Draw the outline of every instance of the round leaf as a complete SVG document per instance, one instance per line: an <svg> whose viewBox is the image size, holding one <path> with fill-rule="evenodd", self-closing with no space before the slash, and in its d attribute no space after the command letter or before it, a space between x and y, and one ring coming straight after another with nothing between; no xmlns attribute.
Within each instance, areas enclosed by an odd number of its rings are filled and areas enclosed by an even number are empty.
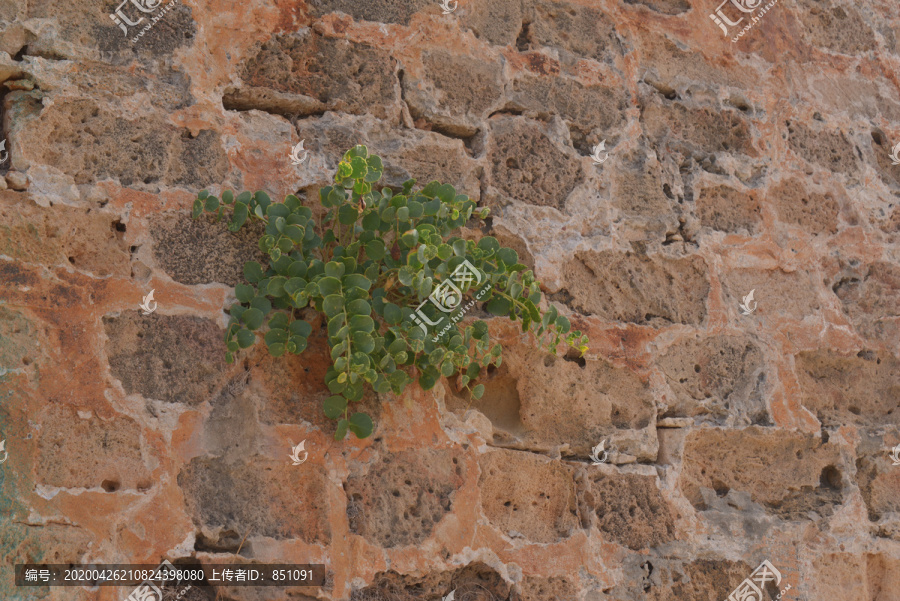
<svg viewBox="0 0 900 601"><path fill-rule="evenodd" d="M241 321L251 330L258 329L263 324L264 318L263 312L256 308L250 308L241 315Z"/></svg>
<svg viewBox="0 0 900 601"><path fill-rule="evenodd" d="M358 412L351 416L348 424L351 431L360 439L366 438L372 434L374 427L371 418L366 414Z"/></svg>
<svg viewBox="0 0 900 601"><path fill-rule="evenodd" d="M347 405L347 401L342 395L334 395L325 400L323 404L324 412L329 419L337 419L345 412Z"/></svg>

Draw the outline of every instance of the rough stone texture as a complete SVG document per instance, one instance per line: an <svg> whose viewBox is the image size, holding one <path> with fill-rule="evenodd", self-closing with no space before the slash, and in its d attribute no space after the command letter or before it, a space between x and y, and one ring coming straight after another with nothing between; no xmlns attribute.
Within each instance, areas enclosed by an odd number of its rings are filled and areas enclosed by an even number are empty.
<svg viewBox="0 0 900 601"><path fill-rule="evenodd" d="M744 193L726 186L703 187L696 200L696 212L702 226L725 232L733 233L756 234L762 226L761 209L759 201L751 194Z"/></svg>
<svg viewBox="0 0 900 601"><path fill-rule="evenodd" d="M158 265L175 281L188 285L222 283L233 286L243 282L243 267L246 262L254 260L262 263L266 257L255 245L264 229L261 224L251 224L236 232L229 232L211 215L203 215L197 219L191 219L188 212L179 212L174 214L160 215L152 221L151 226L156 233L153 250L153 256Z"/></svg>
<svg viewBox="0 0 900 601"><path fill-rule="evenodd" d="M495 189L504 200L539 206L547 206L562 211L569 195L582 178L580 164L572 159L543 129L538 123L518 118L498 117L490 120L490 138L488 154L490 169L488 177L488 185Z"/></svg>
<svg viewBox="0 0 900 601"><path fill-rule="evenodd" d="M694 507L701 511L711 506L715 498L744 493L749 495L752 502L762 505L768 513L786 520L809 519L810 512L817 512L825 518L841 503L846 483L843 477L849 467L843 465L836 447L812 436L777 432L754 426L734 433L721 430L702 430L690 435L685 444L684 459L687 469L682 475L680 488Z"/></svg>
<svg viewBox="0 0 900 601"><path fill-rule="evenodd" d="M701 324L706 316L705 300L710 287L704 276L705 268L703 259L697 256L678 258L605 251L600 253L588 252L576 252L574 261L566 266L564 273L569 306L583 314L600 316L610 320L653 325L671 323Z"/></svg>
<svg viewBox="0 0 900 601"><path fill-rule="evenodd" d="M730 420L734 424L770 424L765 402L765 384L766 377L760 349L750 338L736 336L720 336L707 339L686 339L668 348L658 364L675 396L663 417L701 417L700 421L724 422Z"/></svg>
<svg viewBox="0 0 900 601"><path fill-rule="evenodd" d="M10 575L16 562L238 562L325 563L327 585L306 589L194 588L179 601L434 601L455 591L455 601L722 601L763 561L770 559L791 587L782 600L900 601L900 470L889 454L900 442L897 387L900 378L900 168L889 156L900 140L900 12L890 3L803 0L777 3L738 39L708 18L716 7L683 1L462 0L446 15L436 0L177 3L134 43L109 17L119 4L0 0L0 136L10 157L0 165L0 438L10 456L0 466L0 600L121 601L131 590L16 588ZM486 223L474 218L462 231L468 239L494 235L536 273L549 303L589 337L588 352L540 350L519 328L474 306L465 319L485 319L504 352L502 365L483 374L484 396L476 401L448 378L426 393L413 386L400 397L367 393L357 406L376 420L371 439L333 441L336 424L321 413L329 358L321 320L310 308L300 312L314 327L305 354L276 359L257 346L224 363L223 331L243 262L259 257L253 230L232 234L211 219L189 220L190 205L200 189L266 190L277 200L292 192L319 216L318 189L330 183L342 152L361 142L384 157L384 185L397 189L406 179L446 181L493 211ZM602 441L614 448L606 465L592 465L589 452ZM302 139L310 160L293 166L287 156ZM149 316L138 306L151 289L160 306ZM308 459L295 467L287 455L303 441ZM757 307L745 316L738 304L753 289ZM609 157L598 165L588 155L603 140Z"/></svg>
<svg viewBox="0 0 900 601"><path fill-rule="evenodd" d="M193 405L209 401L215 389L221 382L225 363L223 354L215 351L216 344L223 338L223 332L211 321L195 317L153 315L143 316L137 311L130 311L118 317L105 317L103 321L109 342L106 350L112 375L119 380L128 394L140 394L146 398Z"/></svg>
<svg viewBox="0 0 900 601"><path fill-rule="evenodd" d="M134 420L122 417L105 420L88 412L89 417L85 419L73 408L62 406L51 406L40 420L43 425L40 437L37 479L41 484L50 486L95 489L101 488L107 492L115 492L120 489L129 490L146 489L150 488L149 471L145 466L141 452L141 428Z"/></svg>
<svg viewBox="0 0 900 601"><path fill-rule="evenodd" d="M446 52L423 52L423 75L420 80L407 73L403 81L404 96L413 118L422 118L436 129L455 136L470 136L475 134L491 108L497 105L502 93L502 65L464 56L455 56Z"/></svg>
<svg viewBox="0 0 900 601"><path fill-rule="evenodd" d="M383 457L367 470L350 476L344 486L348 499L347 514L351 531L385 547L390 547L420 544L430 536L436 524L452 509L454 493L465 480L460 454L446 451L434 451L424 454L408 451L403 453Z"/></svg>
<svg viewBox="0 0 900 601"><path fill-rule="evenodd" d="M815 414L824 427L835 427L845 424L872 426L888 424L900 425L900 407L897 402L900 397L900 362L892 356L863 350L853 357L843 357L827 351L803 352L795 358L803 391L803 405Z"/></svg>
<svg viewBox="0 0 900 601"><path fill-rule="evenodd" d="M498 450L483 455L480 460L481 474L480 480L481 504L485 515L493 526L508 536L518 533L531 541L542 543L556 542L569 536L579 525L577 509L575 485L571 468L530 453L504 450Z"/></svg>
<svg viewBox="0 0 900 601"><path fill-rule="evenodd" d="M588 489L584 496L586 510L594 513L597 527L603 535L604 539L608 538L624 546L634 550L656 547L675 538L673 513L657 487L656 478L631 474L610 475L602 473L596 473L588 477Z"/></svg>
<svg viewBox="0 0 900 601"><path fill-rule="evenodd" d="M178 485L184 493L187 510L196 525L211 532L254 532L259 536L277 539L298 539L308 543L329 543L331 536L327 515L326 489L328 481L321 472L306 472L302 478L281 469L281 462L253 460L251 455L244 464L229 464L220 459L196 458L186 465L178 475Z"/></svg>
<svg viewBox="0 0 900 601"><path fill-rule="evenodd" d="M396 102L395 80L392 61L388 54L371 46L322 36L309 32L304 35L278 35L258 45L241 69L241 77L245 85L309 98L315 101L314 112L333 110L354 113L368 113L383 119L393 112L391 105Z"/></svg>

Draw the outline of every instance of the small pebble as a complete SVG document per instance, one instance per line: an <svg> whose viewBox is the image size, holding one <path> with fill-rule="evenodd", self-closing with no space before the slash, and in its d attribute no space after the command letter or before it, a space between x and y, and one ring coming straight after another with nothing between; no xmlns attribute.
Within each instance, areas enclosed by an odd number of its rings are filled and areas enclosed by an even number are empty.
<svg viewBox="0 0 900 601"><path fill-rule="evenodd" d="M6 176L6 183L12 190L22 191L26 190L28 186L28 179L25 173L15 171L11 171Z"/></svg>

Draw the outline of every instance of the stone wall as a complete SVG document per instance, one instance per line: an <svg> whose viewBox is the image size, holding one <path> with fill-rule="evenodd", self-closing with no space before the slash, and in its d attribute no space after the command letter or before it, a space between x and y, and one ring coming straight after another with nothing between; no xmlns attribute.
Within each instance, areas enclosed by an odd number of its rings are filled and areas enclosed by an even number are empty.
<svg viewBox="0 0 900 601"><path fill-rule="evenodd" d="M10 577L15 563L150 563L194 557L207 562L325 563L326 585L304 589L194 588L182 599L433 601L456 589L458 601L717 601L725 598L765 559L780 570L789 600L900 601L900 471L887 454L900 440L900 171L889 156L900 137L900 7L890 1L787 0L749 14L724 6L728 19L746 18L726 36L711 18L717 4L671 0L450 0L448 14L433 0L287 0L243 2L171 1L143 37L129 41L155 14L125 32L111 18L114 1L0 0L0 109L8 159L0 168L0 432L10 458L0 466L0 599L119 600L127 589L15 588ZM333 441L334 424L321 413L328 345L319 332L301 357L273 359L257 347L234 364L224 362L223 331L243 262L258 256L253 231L231 234L211 219L190 220L190 206L200 188L267 189L275 198L293 192L314 208L343 151L360 142L384 157L386 182L445 180L493 211L485 226L466 229L467 237L495 235L534 268L550 301L591 337L587 355L548 355L502 320L491 319L492 334L505 344L503 365L486 376L484 398L473 401L444 381L431 392L362 401L378 428L367 440ZM603 439L616 447L610 464L591 465L588 452ZM287 154L302 139L310 160L294 167ZM292 467L287 453L304 440L309 461ZM138 304L151 289L159 305L145 316ZM738 304L753 289L757 309L745 316ZM589 156L602 141L610 157L598 165Z"/></svg>

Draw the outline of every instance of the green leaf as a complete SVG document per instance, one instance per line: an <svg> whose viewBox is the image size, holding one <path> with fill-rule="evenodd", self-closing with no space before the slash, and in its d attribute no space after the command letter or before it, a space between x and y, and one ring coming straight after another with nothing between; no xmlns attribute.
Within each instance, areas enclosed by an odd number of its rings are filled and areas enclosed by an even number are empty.
<svg viewBox="0 0 900 601"><path fill-rule="evenodd" d="M369 290L372 284L370 280L361 274L352 273L344 277L342 281L345 291L355 287L367 291Z"/></svg>
<svg viewBox="0 0 900 601"><path fill-rule="evenodd" d="M454 241L452 245L453 253L458 257L465 257L467 249L467 241L463 239L459 239Z"/></svg>
<svg viewBox="0 0 900 601"><path fill-rule="evenodd" d="M486 309L492 314L498 316L504 316L508 315L512 305L508 299L498 296L491 299L488 303Z"/></svg>
<svg viewBox="0 0 900 601"><path fill-rule="evenodd" d="M242 284L238 284L235 288L235 294L238 300L244 303L249 303L256 295L256 289L251 286Z"/></svg>
<svg viewBox="0 0 900 601"><path fill-rule="evenodd" d="M402 319L402 312L399 306L389 302L385 302L383 314L386 322L391 325L399 324Z"/></svg>
<svg viewBox="0 0 900 601"><path fill-rule="evenodd" d="M370 304L365 300L361 299L357 299L347 303L347 313L350 315L364 315L368 316L371 315L372 309Z"/></svg>
<svg viewBox="0 0 900 601"><path fill-rule="evenodd" d="M278 276L270 278L266 291L269 296L276 297L283 296L285 292L284 290L284 286L287 280L284 276Z"/></svg>
<svg viewBox="0 0 900 601"><path fill-rule="evenodd" d="M356 206L352 204L344 204L338 211L338 219L341 224L348 225L355 223L359 216L359 212Z"/></svg>
<svg viewBox="0 0 900 601"><path fill-rule="evenodd" d="M375 261L380 261L385 255L386 250L384 242L379 239L375 239L365 244L365 250L367 257Z"/></svg>
<svg viewBox="0 0 900 601"><path fill-rule="evenodd" d="M323 310L329 318L333 317L342 311L344 307L344 300L341 295L333 294L325 297L323 303Z"/></svg>
<svg viewBox="0 0 900 601"><path fill-rule="evenodd" d="M343 263L336 261L329 261L325 266L325 272L326 276L336 278L340 278L344 275L345 271L345 267Z"/></svg>
<svg viewBox="0 0 900 601"><path fill-rule="evenodd" d="M340 293L341 289L341 281L335 277L329 277L324 277L318 280L318 287L321 295L326 296ZM341 266L341 270L343 270L343 264L338 264ZM333 263L329 263L330 266Z"/></svg>
<svg viewBox="0 0 900 601"><path fill-rule="evenodd" d="M515 265L518 261L518 255L516 251L512 249L508 248L500 248L497 254L498 258L502 261L508 266Z"/></svg>
<svg viewBox="0 0 900 601"><path fill-rule="evenodd" d="M234 209L231 222L229 223L228 228L230 231L235 232L239 230L244 224L248 217L248 206L243 203L239 202L234 205Z"/></svg>
<svg viewBox="0 0 900 601"><path fill-rule="evenodd" d="M481 399L483 395L486 387L482 384L478 384L473 388L472 393L472 397L475 399Z"/></svg>
<svg viewBox="0 0 900 601"><path fill-rule="evenodd" d="M269 300L263 296L258 296L249 302L251 307L257 309L264 314L268 314L271 310L272 306Z"/></svg>
<svg viewBox="0 0 900 601"><path fill-rule="evenodd" d="M335 395L326 399L323 403L324 414L331 419L338 419L343 414L347 407L347 401L342 395Z"/></svg>
<svg viewBox="0 0 900 601"><path fill-rule="evenodd" d="M198 199L202 201L206 199L209 195L209 191L205 189L201 190L198 194Z"/></svg>
<svg viewBox="0 0 900 601"><path fill-rule="evenodd" d="M374 331L374 321L370 315L355 315L350 318L349 326L351 330L356 331L370 332Z"/></svg>
<svg viewBox="0 0 900 601"><path fill-rule="evenodd" d="M212 212L218 210L219 206L219 201L217 197L213 196L208 196L205 201L205 211Z"/></svg>
<svg viewBox="0 0 900 601"><path fill-rule="evenodd" d="M360 439L366 438L372 434L374 428L373 423L370 417L363 413L359 412L351 415L349 422L349 429Z"/></svg>
<svg viewBox="0 0 900 601"><path fill-rule="evenodd" d="M366 160L363 157L357 156L350 160L350 164L352 171L349 177L356 180L364 178L368 172L368 168Z"/></svg>
<svg viewBox="0 0 900 601"><path fill-rule="evenodd" d="M478 241L477 247L487 252L495 251L499 249L500 247L499 243L495 237L489 236L485 236Z"/></svg>
<svg viewBox="0 0 900 601"><path fill-rule="evenodd" d="M312 326L307 322L302 320L298 320L293 322L288 326L290 331L292 334L306 338L310 335L312 330Z"/></svg>
<svg viewBox="0 0 900 601"><path fill-rule="evenodd" d="M266 344L271 345L275 343L282 343L286 342L288 338L288 334L286 330L282 329L271 329L265 334L264 339Z"/></svg>
<svg viewBox="0 0 900 601"><path fill-rule="evenodd" d="M335 434L335 440L343 440L346 435L349 423L349 421L345 419L341 419L338 423Z"/></svg>
<svg viewBox="0 0 900 601"><path fill-rule="evenodd" d="M203 213L204 203L199 198L194 201L192 209L192 218L195 219L199 217Z"/></svg>
<svg viewBox="0 0 900 601"><path fill-rule="evenodd" d="M375 342L372 336L365 332L353 332L352 337L352 349L367 354L372 352L375 347Z"/></svg>
<svg viewBox="0 0 900 601"><path fill-rule="evenodd" d="M241 348L247 348L253 345L256 339L254 333L249 330L243 328L237 331L236 336L238 343Z"/></svg>
<svg viewBox="0 0 900 601"><path fill-rule="evenodd" d="M264 320L264 316L263 312L256 308L249 308L241 315L241 321L251 330L255 330L262 326Z"/></svg>
<svg viewBox="0 0 900 601"><path fill-rule="evenodd" d="M244 264L244 277L248 282L255 283L262 279L264 273L261 265L255 261L251 261Z"/></svg>

